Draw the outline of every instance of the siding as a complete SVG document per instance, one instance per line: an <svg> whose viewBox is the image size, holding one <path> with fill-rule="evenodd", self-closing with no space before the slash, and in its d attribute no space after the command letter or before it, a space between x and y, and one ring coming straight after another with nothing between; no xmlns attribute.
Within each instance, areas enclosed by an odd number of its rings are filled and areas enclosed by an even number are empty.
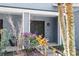
<svg viewBox="0 0 79 59"><path fill-rule="evenodd" d="M53 6L52 3L0 3L0 6L7 6L12 7L25 8L35 9L44 10L53 11L57 11L57 7Z"/></svg>
<svg viewBox="0 0 79 59"><path fill-rule="evenodd" d="M74 13L74 19L75 21L74 20L75 24L75 44L77 49L79 49L79 11L75 12Z"/></svg>
<svg viewBox="0 0 79 59"><path fill-rule="evenodd" d="M5 30L6 28L9 33L11 31L12 33L11 28L12 30L11 26L8 21L10 15L11 17L12 15L12 19L16 28L16 30L17 34L19 29L18 28L18 22L20 22L21 18L22 20L21 16L17 15L5 14L0 14L0 19L3 19L3 27Z"/></svg>

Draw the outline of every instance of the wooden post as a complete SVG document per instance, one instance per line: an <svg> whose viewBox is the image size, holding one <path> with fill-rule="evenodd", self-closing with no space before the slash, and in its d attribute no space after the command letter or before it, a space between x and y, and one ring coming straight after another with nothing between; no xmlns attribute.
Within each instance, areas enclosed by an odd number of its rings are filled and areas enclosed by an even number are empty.
<svg viewBox="0 0 79 59"><path fill-rule="evenodd" d="M66 32L65 28L66 30L65 24L64 15L63 11L64 13L63 4L62 3L58 3L58 11L59 15L58 16L58 21L60 26L61 34L63 35L61 35L63 43L64 49L64 54L66 57L69 53L68 47L67 44L66 36Z"/></svg>
<svg viewBox="0 0 79 59"><path fill-rule="evenodd" d="M67 35L67 40L68 40L67 44L69 44L68 47L69 45L69 50L70 56L75 56L76 55L75 48L75 38L74 31L75 33L74 29L74 25L73 12L72 4L71 3L67 3L65 4L66 12L66 23Z"/></svg>

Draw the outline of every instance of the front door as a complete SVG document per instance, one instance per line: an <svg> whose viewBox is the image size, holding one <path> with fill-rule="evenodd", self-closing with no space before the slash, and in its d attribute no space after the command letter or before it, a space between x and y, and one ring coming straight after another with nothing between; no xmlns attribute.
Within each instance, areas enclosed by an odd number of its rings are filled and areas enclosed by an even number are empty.
<svg viewBox="0 0 79 59"><path fill-rule="evenodd" d="M3 21L4 20L0 19L0 31L3 27ZM0 34L0 42L1 40L1 32Z"/></svg>
<svg viewBox="0 0 79 59"><path fill-rule="evenodd" d="M39 32L37 33L42 34L44 35L45 29L45 22L43 21L31 21L30 29L31 33Z"/></svg>

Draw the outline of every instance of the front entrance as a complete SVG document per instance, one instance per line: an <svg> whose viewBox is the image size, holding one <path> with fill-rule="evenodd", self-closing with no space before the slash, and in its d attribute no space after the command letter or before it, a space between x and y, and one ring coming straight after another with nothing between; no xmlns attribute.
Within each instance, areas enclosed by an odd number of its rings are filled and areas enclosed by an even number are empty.
<svg viewBox="0 0 79 59"><path fill-rule="evenodd" d="M30 28L30 32L32 33L34 33L39 32L37 33L41 34L45 35L45 22L43 21L31 21Z"/></svg>
<svg viewBox="0 0 79 59"><path fill-rule="evenodd" d="M3 21L4 20L0 19L0 30L3 29ZM0 34L0 42L1 40L1 32Z"/></svg>

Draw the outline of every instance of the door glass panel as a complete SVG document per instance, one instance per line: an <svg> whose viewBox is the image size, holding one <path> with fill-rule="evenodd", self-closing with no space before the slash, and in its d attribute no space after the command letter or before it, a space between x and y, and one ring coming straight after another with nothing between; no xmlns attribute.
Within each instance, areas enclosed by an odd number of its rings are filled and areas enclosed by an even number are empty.
<svg viewBox="0 0 79 59"><path fill-rule="evenodd" d="M30 29L31 33L39 32L37 33L45 35L44 34L45 30L44 32L45 25L44 27L45 22L43 21L31 21L31 28Z"/></svg>

